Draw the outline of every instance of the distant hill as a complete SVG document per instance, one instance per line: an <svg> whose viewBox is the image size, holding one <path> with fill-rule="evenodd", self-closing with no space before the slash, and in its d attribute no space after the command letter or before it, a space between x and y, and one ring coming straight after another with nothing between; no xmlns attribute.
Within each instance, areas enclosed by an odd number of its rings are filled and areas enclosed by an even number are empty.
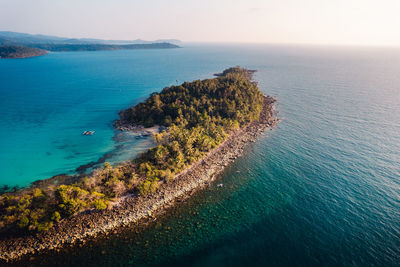
<svg viewBox="0 0 400 267"><path fill-rule="evenodd" d="M47 54L47 51L41 49L29 47L19 46L0 46L0 58L23 58L30 57L39 56Z"/></svg>
<svg viewBox="0 0 400 267"><path fill-rule="evenodd" d="M183 42L177 39L159 39L152 41L148 41L140 39L130 40L108 40L96 39L86 38L82 38L80 39L68 39L69 42L76 43L86 43L107 44L114 44L118 45L129 44L145 44L164 43L168 43L176 45L180 45Z"/></svg>
<svg viewBox="0 0 400 267"><path fill-rule="evenodd" d="M111 50L134 49L159 49L180 48L176 43L180 43L180 41L174 39L166 40L146 41L138 39L130 41L122 40L107 40L83 38L84 39L75 39L43 35L36 35L6 31L0 31L0 58L18 58L29 57L46 54L49 51L57 52L68 51L88 51Z"/></svg>
<svg viewBox="0 0 400 267"><path fill-rule="evenodd" d="M23 45L39 43L62 43L64 39L64 38L42 35L33 35L29 34L21 33L6 31L0 31L0 45L13 45L18 44Z"/></svg>
<svg viewBox="0 0 400 267"><path fill-rule="evenodd" d="M179 40L175 39L162 39L151 41L147 41L139 39L133 40L108 40L88 38L69 38L53 36L43 35L37 34L37 35L7 31L0 31L0 45L22 45L45 44L113 44L117 45L130 44L141 44L164 43L168 43L178 45L183 43Z"/></svg>
<svg viewBox="0 0 400 267"><path fill-rule="evenodd" d="M124 50L141 49L160 49L175 48L179 48L179 46L173 44L167 43L161 43L139 44L115 45L109 44L111 45L105 44L93 44L87 43L89 44L39 44L33 45L37 48L41 49L55 52L72 51L88 51L111 50L121 50L126 49Z"/></svg>

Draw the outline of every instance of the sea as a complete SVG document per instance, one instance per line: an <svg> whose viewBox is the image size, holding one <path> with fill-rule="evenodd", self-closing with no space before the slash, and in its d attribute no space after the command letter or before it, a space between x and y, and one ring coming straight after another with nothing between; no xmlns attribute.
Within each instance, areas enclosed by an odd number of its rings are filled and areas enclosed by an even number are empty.
<svg viewBox="0 0 400 267"><path fill-rule="evenodd" d="M112 122L118 118L118 112L143 100L152 92L187 81L209 78L228 67L239 65L257 71L254 77L261 91L276 98L278 125L260 136L258 141L246 147L244 155L229 166L215 183L173 208L146 227L133 225L79 245L26 259L21 265L110 266L400 266L400 48L248 44L222 44L192 43L177 49L101 51L93 52L61 52L33 58L0 60L0 185L24 187L35 181L63 173L74 174L79 166L104 159L113 163L128 160L152 145L151 140L116 131ZM81 135L88 130L96 132L91 136Z"/></svg>

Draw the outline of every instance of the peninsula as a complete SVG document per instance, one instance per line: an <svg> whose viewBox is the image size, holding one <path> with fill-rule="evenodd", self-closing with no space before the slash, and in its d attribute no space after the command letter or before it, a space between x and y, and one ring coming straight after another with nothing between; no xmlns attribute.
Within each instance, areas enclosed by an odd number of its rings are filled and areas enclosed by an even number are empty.
<svg viewBox="0 0 400 267"><path fill-rule="evenodd" d="M70 177L62 182L55 180L50 183L39 184L13 193L4 193L0 198L0 260L10 261L42 251L54 249L110 231L117 227L140 221L164 211L179 199L183 199L195 191L211 183L228 164L243 153L244 146L250 142L254 142L259 134L269 127L274 126L277 121L273 116L275 99L263 95L252 80L253 72L239 67L226 70L215 78L184 83L180 85L165 88L159 93L152 93L147 100L131 108L120 112L120 118L114 125L121 130L134 130L138 127L157 127L161 130L153 134L154 146L135 159L113 166L106 162L102 167L85 176Z"/></svg>

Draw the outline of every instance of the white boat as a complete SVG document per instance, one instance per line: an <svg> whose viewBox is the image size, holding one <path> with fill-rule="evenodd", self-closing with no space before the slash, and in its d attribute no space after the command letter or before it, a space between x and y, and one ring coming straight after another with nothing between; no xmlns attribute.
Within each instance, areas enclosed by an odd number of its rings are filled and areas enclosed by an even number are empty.
<svg viewBox="0 0 400 267"><path fill-rule="evenodd" d="M94 131L85 131L84 130L83 135L92 135L96 132Z"/></svg>

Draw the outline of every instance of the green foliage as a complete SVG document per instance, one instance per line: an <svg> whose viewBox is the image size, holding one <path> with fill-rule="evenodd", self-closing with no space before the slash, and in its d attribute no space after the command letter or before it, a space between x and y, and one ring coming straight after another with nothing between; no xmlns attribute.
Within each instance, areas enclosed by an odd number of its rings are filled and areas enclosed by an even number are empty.
<svg viewBox="0 0 400 267"><path fill-rule="evenodd" d="M97 199L93 202L95 209L99 210L103 210L107 208L108 207L108 203L104 200L100 199Z"/></svg>
<svg viewBox="0 0 400 267"><path fill-rule="evenodd" d="M57 211L55 211L52 216L51 219L53 221L58 222L61 218L61 216L59 212Z"/></svg>
<svg viewBox="0 0 400 267"><path fill-rule="evenodd" d="M241 125L251 121L257 117L261 109L263 101L263 97L256 84L250 80L251 74L248 70L243 69L239 67L235 67L226 70L217 78L191 82L186 82L178 86L173 86L163 89L161 93L153 93L145 102L141 103L136 106L125 111L125 116L133 123L149 126L156 124L167 126L174 124L184 124L188 123L190 127L207 122L215 120L215 123L221 124L221 119L236 121Z"/></svg>
<svg viewBox="0 0 400 267"><path fill-rule="evenodd" d="M150 189L155 180L161 179L168 182L174 179L174 174L180 172L187 166L198 160L226 139L231 132L258 118L263 102L263 96L255 83L251 81L251 72L239 67L227 69L217 78L188 83L163 89L161 93L153 93L147 100L124 112L124 116L132 123L150 126L156 124L168 126L168 130L152 135L157 146L148 150L135 160L139 167L139 174L146 179L139 186L139 191L143 196L152 193Z"/></svg>
<svg viewBox="0 0 400 267"><path fill-rule="evenodd" d="M28 190L22 194L18 194L12 195L11 193L0 196L0 224L4 227L10 227L15 226L20 229L34 230L39 231L46 230L46 226L51 226L51 218L50 214L52 209L48 195L42 190L38 188L31 189L33 190Z"/></svg>
<svg viewBox="0 0 400 267"><path fill-rule="evenodd" d="M166 182L170 182L171 181L175 178L174 173L172 173L170 169L166 169L165 171L162 171L162 176L161 176Z"/></svg>
<svg viewBox="0 0 400 267"><path fill-rule="evenodd" d="M125 194L129 192L139 192L140 195L145 196L155 193L162 182L169 182L175 179L176 175L201 158L224 141L235 130L258 118L262 107L263 97L256 84L251 81L251 73L247 70L236 67L226 70L216 78L188 83L163 89L161 93L154 93L144 102L125 111L123 117L128 119L132 123L150 126L157 124L167 126L167 130L153 135L156 146L146 151L133 161L114 166L107 162L102 167L97 169L90 175L73 184L43 189L32 188L13 193L5 193L0 196L0 230L13 228L25 230L41 231L46 230L63 218L70 216L87 209L103 210L107 208L111 199Z"/></svg>
<svg viewBox="0 0 400 267"><path fill-rule="evenodd" d="M80 187L69 185L60 185L55 191L55 196L58 203L58 207L63 215L68 216L72 215L82 210L87 207L87 202L86 200L89 194L89 192L80 188Z"/></svg>
<svg viewBox="0 0 400 267"><path fill-rule="evenodd" d="M108 207L108 202L103 193L95 192L89 192L75 185L62 185L55 189L55 198L58 204L57 207L60 213L65 217L73 215L87 208L104 209ZM54 217L57 218L57 215Z"/></svg>
<svg viewBox="0 0 400 267"><path fill-rule="evenodd" d="M26 216L22 216L20 220L19 220L17 224L19 228L26 228L29 224L29 220Z"/></svg>
<svg viewBox="0 0 400 267"><path fill-rule="evenodd" d="M144 181L140 184L138 189L139 189L140 194L145 196L149 194L153 193L158 189L159 185L159 179L156 178L152 180L146 180Z"/></svg>
<svg viewBox="0 0 400 267"><path fill-rule="evenodd" d="M53 226L53 222L51 221L44 221L46 222L39 223L36 228L36 230L40 232L41 231L46 231Z"/></svg>

